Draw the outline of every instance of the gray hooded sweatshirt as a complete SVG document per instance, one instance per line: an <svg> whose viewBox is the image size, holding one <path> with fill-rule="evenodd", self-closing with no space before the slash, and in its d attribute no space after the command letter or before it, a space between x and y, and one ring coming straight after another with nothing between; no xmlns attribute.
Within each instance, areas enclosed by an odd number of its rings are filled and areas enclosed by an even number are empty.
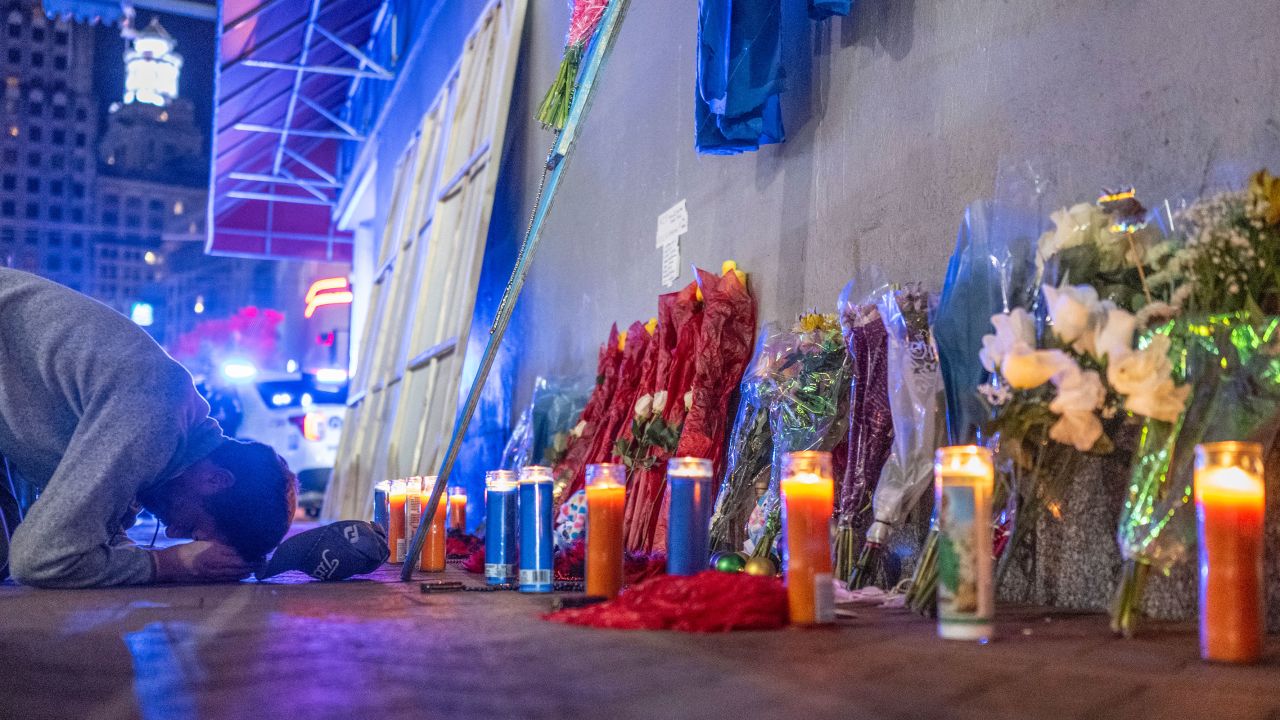
<svg viewBox="0 0 1280 720"><path fill-rule="evenodd" d="M10 546L10 571L20 583L48 587L87 587L149 583L156 572L150 552L122 540L122 521L131 521L137 494L171 478L209 454L224 438L204 399L195 390L191 376L133 322L108 307L60 285L20 271L0 268L0 451L22 477L43 490L14 533Z"/></svg>

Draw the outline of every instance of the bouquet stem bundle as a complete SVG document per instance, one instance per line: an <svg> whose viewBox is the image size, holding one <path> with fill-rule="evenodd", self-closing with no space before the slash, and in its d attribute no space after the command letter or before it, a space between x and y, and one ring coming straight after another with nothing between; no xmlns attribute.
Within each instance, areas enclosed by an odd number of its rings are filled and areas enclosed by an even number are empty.
<svg viewBox="0 0 1280 720"><path fill-rule="evenodd" d="M571 105L584 48L580 45L572 45L565 48L563 58L556 76L548 90L535 116L545 129L556 131L563 129L568 117L568 112Z"/></svg>
<svg viewBox="0 0 1280 720"><path fill-rule="evenodd" d="M905 597L906 606L912 611L930 618L936 614L936 594L938 579L938 570L937 557L939 541L939 534L935 524L930 531L923 545L919 561Z"/></svg>
<svg viewBox="0 0 1280 720"><path fill-rule="evenodd" d="M566 46L558 72L543 100L535 117L546 129L558 131L564 128L576 89L580 66L586 50L599 25L609 0L574 0Z"/></svg>
<svg viewBox="0 0 1280 720"><path fill-rule="evenodd" d="M1135 637L1141 616L1141 604L1151 566L1148 562L1130 559L1123 562L1115 600L1111 609L1111 628L1113 633L1128 638Z"/></svg>

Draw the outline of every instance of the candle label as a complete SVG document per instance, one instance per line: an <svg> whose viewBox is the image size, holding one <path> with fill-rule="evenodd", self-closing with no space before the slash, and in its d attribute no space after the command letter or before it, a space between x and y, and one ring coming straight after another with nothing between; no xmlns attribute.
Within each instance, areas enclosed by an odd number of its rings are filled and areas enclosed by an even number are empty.
<svg viewBox="0 0 1280 720"><path fill-rule="evenodd" d="M400 563L404 561L406 554L405 538L398 538L396 541L395 553L393 562Z"/></svg>
<svg viewBox="0 0 1280 720"><path fill-rule="evenodd" d="M993 616L993 609L990 605L990 575L982 571L989 563L982 562L982 552L990 553L990 548L981 548L978 541L983 535L982 524L988 520L976 516L977 499L974 486L955 485L942 487L942 501L939 513L938 576L938 590L937 595L939 619L950 622L990 622Z"/></svg>
<svg viewBox="0 0 1280 720"><path fill-rule="evenodd" d="M521 569L519 572L519 583L522 585L549 585L552 581L552 571L549 569Z"/></svg>
<svg viewBox="0 0 1280 720"><path fill-rule="evenodd" d="M516 575L515 564L490 563L486 563L485 568L485 576L488 578L496 578L507 579Z"/></svg>
<svg viewBox="0 0 1280 720"><path fill-rule="evenodd" d="M834 608L834 595L831 573L814 573L814 618L816 623L831 623L835 621Z"/></svg>
<svg viewBox="0 0 1280 720"><path fill-rule="evenodd" d="M406 512L406 532L414 532L419 524L421 519L422 505L421 498L416 495L410 495L406 500L405 506Z"/></svg>

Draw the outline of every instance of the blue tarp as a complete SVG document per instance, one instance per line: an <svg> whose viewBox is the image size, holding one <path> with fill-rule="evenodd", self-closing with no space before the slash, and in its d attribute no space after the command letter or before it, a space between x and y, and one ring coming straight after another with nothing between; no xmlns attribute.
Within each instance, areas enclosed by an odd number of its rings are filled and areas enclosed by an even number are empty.
<svg viewBox="0 0 1280 720"><path fill-rule="evenodd" d="M809 15L812 19L819 20L825 19L836 15L843 16L848 16L851 10L852 0L809 0Z"/></svg>
<svg viewBox="0 0 1280 720"><path fill-rule="evenodd" d="M698 74L695 98L696 144L699 153L732 154L757 150L760 145L783 142L785 138L779 100L784 77L781 59L780 0L700 0Z"/></svg>

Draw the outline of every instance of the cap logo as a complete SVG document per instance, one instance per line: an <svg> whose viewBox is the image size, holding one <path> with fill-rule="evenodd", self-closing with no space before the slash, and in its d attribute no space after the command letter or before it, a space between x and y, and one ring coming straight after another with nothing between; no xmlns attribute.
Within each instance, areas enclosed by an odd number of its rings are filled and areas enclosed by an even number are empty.
<svg viewBox="0 0 1280 720"><path fill-rule="evenodd" d="M343 534L350 543L355 544L358 542L359 534L356 525L348 525L343 530Z"/></svg>
<svg viewBox="0 0 1280 720"><path fill-rule="evenodd" d="M312 572L311 576L320 580L325 580L331 577L336 571L340 563L338 559L329 557L330 550L327 549L322 552L322 560Z"/></svg>

